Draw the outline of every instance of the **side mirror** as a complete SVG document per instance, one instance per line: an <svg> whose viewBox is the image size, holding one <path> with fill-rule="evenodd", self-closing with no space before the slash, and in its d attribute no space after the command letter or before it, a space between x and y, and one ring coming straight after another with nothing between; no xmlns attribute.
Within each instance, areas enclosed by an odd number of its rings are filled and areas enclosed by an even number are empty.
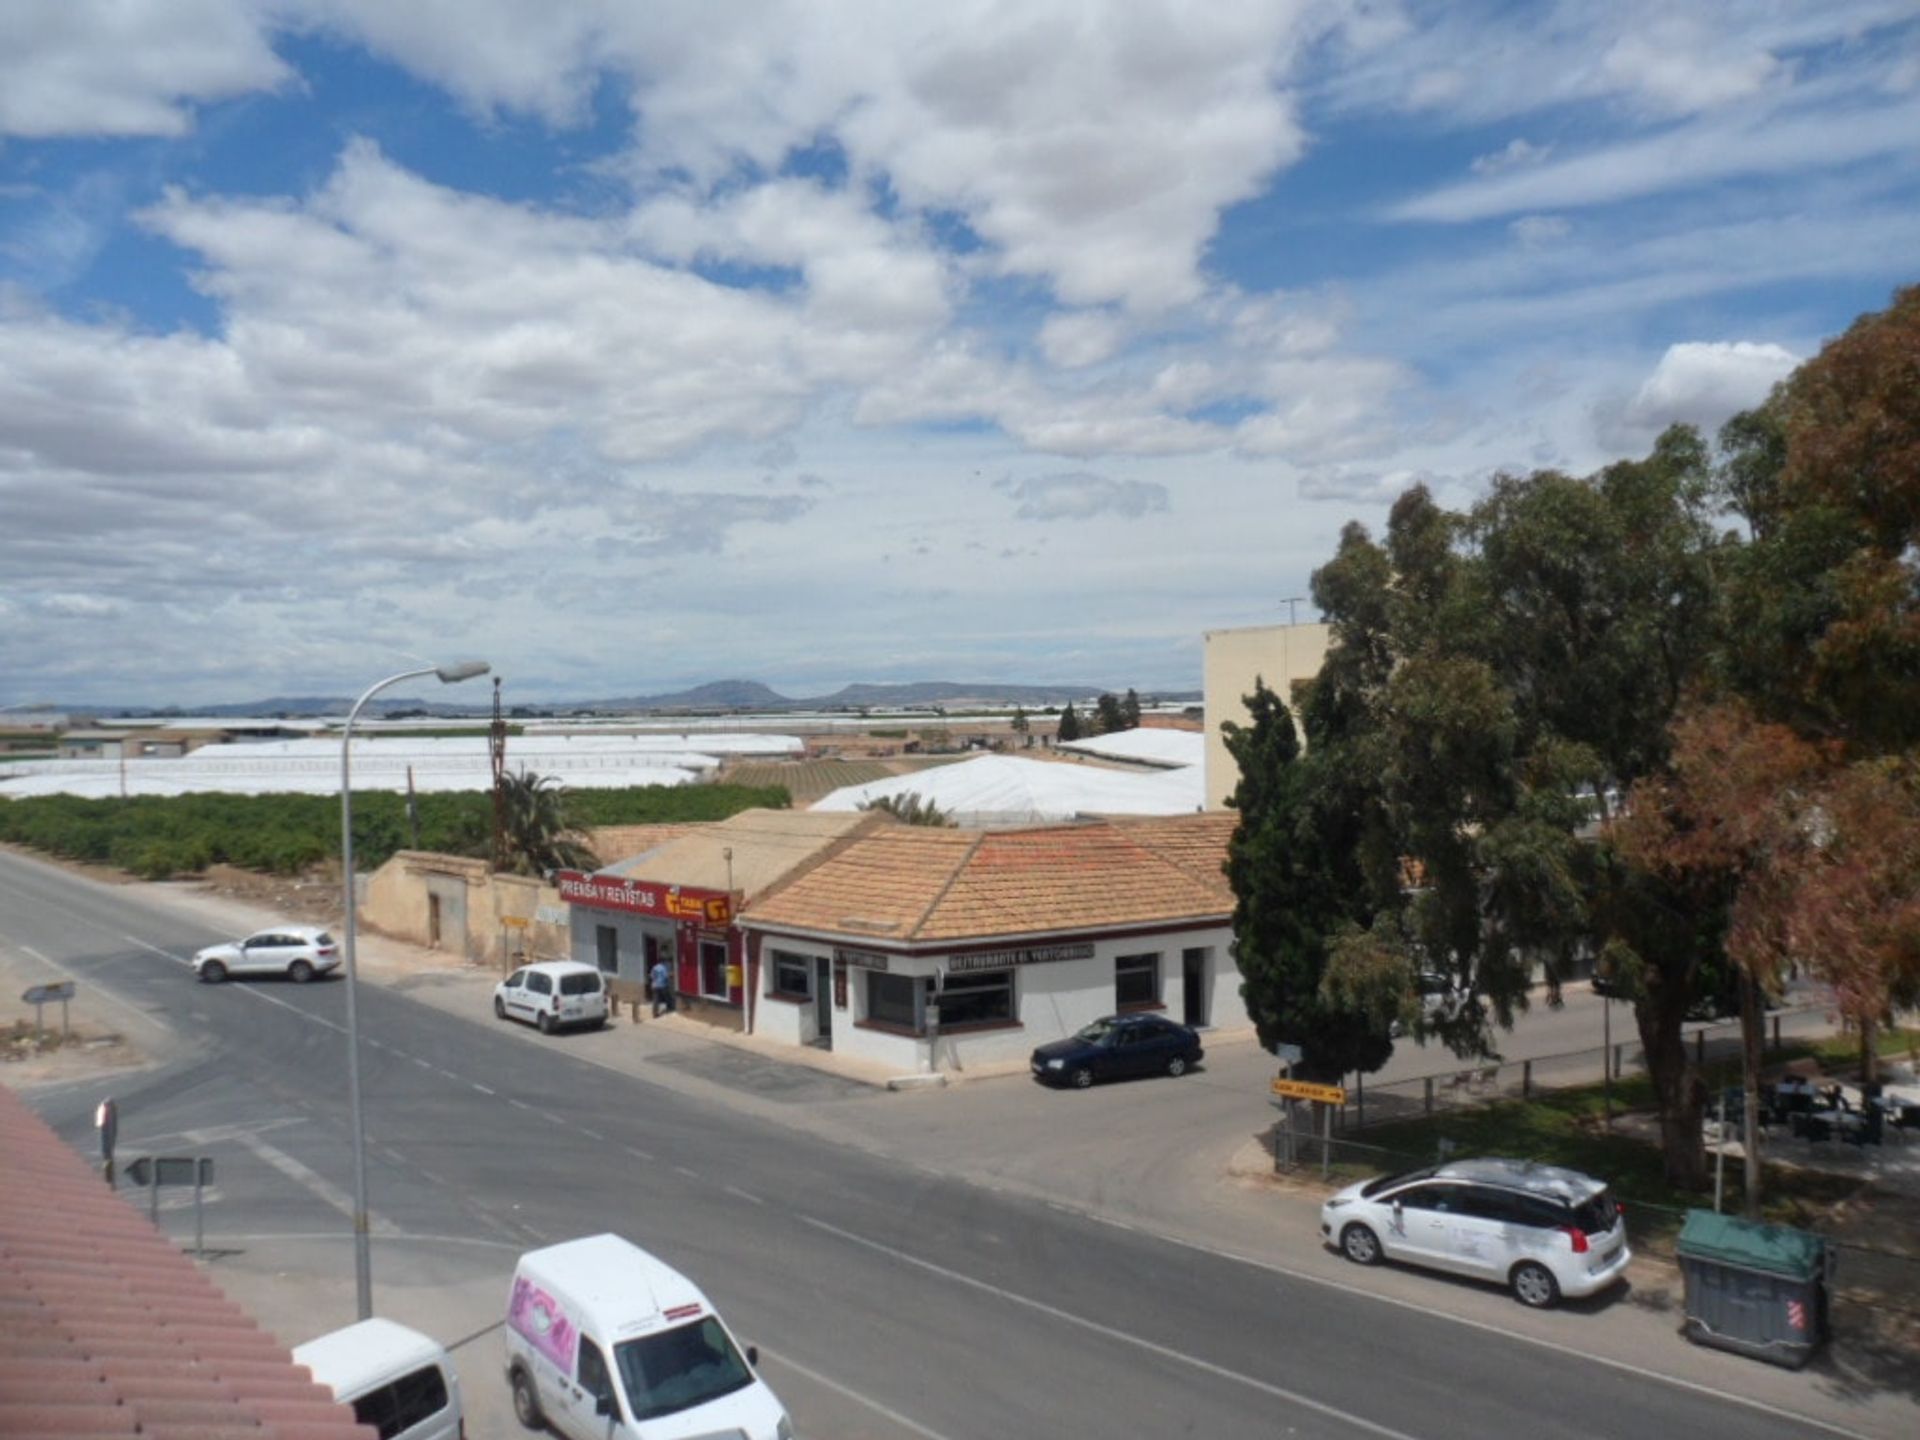
<svg viewBox="0 0 1920 1440"><path fill-rule="evenodd" d="M596 1397L596 1415L601 1416L610 1416L613 1412L613 1398L611 1394L602 1393Z"/></svg>
<svg viewBox="0 0 1920 1440"><path fill-rule="evenodd" d="M1396 1220L1401 1219L1403 1214L1403 1206L1401 1200L1397 1198L1392 1201L1391 1209Z"/></svg>
<svg viewBox="0 0 1920 1440"><path fill-rule="evenodd" d="M746 1349L746 1357L750 1367L758 1369L759 1360L757 1346L750 1343Z"/></svg>

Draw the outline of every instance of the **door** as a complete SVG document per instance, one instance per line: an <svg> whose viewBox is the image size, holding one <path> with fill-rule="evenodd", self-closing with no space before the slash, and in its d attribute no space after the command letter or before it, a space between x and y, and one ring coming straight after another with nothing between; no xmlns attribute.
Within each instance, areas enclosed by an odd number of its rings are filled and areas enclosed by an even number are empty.
<svg viewBox="0 0 1920 1440"><path fill-rule="evenodd" d="M830 959L824 956L815 957L815 968L813 988L817 1039L818 1044L827 1049L832 1049L832 1001Z"/></svg>
<svg viewBox="0 0 1920 1440"><path fill-rule="evenodd" d="M583 1336L579 1340L575 1374L564 1382L555 1408L549 1415L556 1428L579 1440L601 1440L605 1437L623 1433L612 1379L605 1357L594 1341ZM609 1408L606 1414L599 1413L603 1396Z"/></svg>
<svg viewBox="0 0 1920 1440"><path fill-rule="evenodd" d="M1518 1253L1517 1198L1490 1186L1463 1186L1450 1222L1450 1255L1458 1269L1484 1277L1503 1279Z"/></svg>
<svg viewBox="0 0 1920 1440"><path fill-rule="evenodd" d="M1204 948L1189 948L1182 951L1183 1003L1183 1020L1186 1025L1198 1029L1208 1025L1208 979L1208 951Z"/></svg>
<svg viewBox="0 0 1920 1440"><path fill-rule="evenodd" d="M239 960L235 967L237 973L263 974L282 972L293 951L289 944L289 938L272 932L262 932L247 939L242 945Z"/></svg>
<svg viewBox="0 0 1920 1440"><path fill-rule="evenodd" d="M522 990L522 1012L526 1019L536 1020L541 1012L548 1008L553 982L551 976L530 970Z"/></svg>
<svg viewBox="0 0 1920 1440"><path fill-rule="evenodd" d="M428 948L439 949L442 942L442 920L441 899L439 895L428 893Z"/></svg>
<svg viewBox="0 0 1920 1440"><path fill-rule="evenodd" d="M1382 1241L1392 1256L1445 1269L1453 1268L1448 1259L1448 1230L1454 1205L1453 1187L1442 1185L1421 1185L1402 1192L1394 1199L1392 1220Z"/></svg>

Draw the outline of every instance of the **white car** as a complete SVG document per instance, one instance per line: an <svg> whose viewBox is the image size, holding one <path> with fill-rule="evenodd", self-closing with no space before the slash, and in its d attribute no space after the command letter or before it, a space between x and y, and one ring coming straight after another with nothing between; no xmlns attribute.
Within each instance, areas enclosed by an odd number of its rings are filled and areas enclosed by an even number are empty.
<svg viewBox="0 0 1920 1440"><path fill-rule="evenodd" d="M535 1024L543 1034L565 1026L598 1026L604 1024L609 1014L608 997L601 971L591 965L570 961L538 962L519 968L495 987L494 1011L497 1018L512 1018Z"/></svg>
<svg viewBox="0 0 1920 1440"><path fill-rule="evenodd" d="M1622 1211L1602 1182L1572 1170L1511 1159L1483 1158L1456 1161L1348 1186L1322 1205L1321 1235L1354 1262L1369 1265L1388 1259L1488 1280L1511 1288L1517 1299L1534 1308L1549 1307L1561 1298L1590 1295L1620 1280L1630 1260Z"/></svg>
<svg viewBox="0 0 1920 1440"><path fill-rule="evenodd" d="M197 952L191 961L196 977L207 983L218 983L232 976L279 975L301 984L337 969L341 962L341 952L332 935L320 927L288 925L258 932L241 940L207 947Z"/></svg>

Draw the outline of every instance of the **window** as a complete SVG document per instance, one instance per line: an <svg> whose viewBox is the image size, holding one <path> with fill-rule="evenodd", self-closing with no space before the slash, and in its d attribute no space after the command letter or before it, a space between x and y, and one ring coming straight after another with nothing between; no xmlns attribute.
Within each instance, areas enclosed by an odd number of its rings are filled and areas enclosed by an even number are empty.
<svg viewBox="0 0 1920 1440"><path fill-rule="evenodd" d="M773 985L772 994L807 1000L811 995L810 979L812 967L809 957L788 952L773 951L771 955Z"/></svg>
<svg viewBox="0 0 1920 1440"><path fill-rule="evenodd" d="M597 1345L583 1337L580 1341L577 1365L577 1379L581 1388L597 1401L603 1398L611 1399L613 1395L612 1379L605 1360Z"/></svg>
<svg viewBox="0 0 1920 1440"><path fill-rule="evenodd" d="M968 1025L1012 1022L1015 1018L1012 969L966 973L947 976L939 996L941 1029L948 1030Z"/></svg>
<svg viewBox="0 0 1920 1440"><path fill-rule="evenodd" d="M528 971L525 985L527 990L537 994L546 995L552 993L552 981L550 976L544 973L536 971Z"/></svg>
<svg viewBox="0 0 1920 1440"><path fill-rule="evenodd" d="M867 973L867 1018L872 1022L901 1027L918 1033L920 1027L915 1005L916 992L919 982L917 977L872 971Z"/></svg>
<svg viewBox="0 0 1920 1440"><path fill-rule="evenodd" d="M619 968L618 955L618 931L616 927L600 925L595 927L597 960L598 968L604 972L617 973Z"/></svg>
<svg viewBox="0 0 1920 1440"><path fill-rule="evenodd" d="M443 1375L437 1365L429 1365L364 1395L353 1402L356 1419L360 1424L374 1427L382 1440L401 1434L443 1410L448 1405L448 1392Z"/></svg>
<svg viewBox="0 0 1920 1440"><path fill-rule="evenodd" d="M705 1404L752 1384L754 1377L716 1319L710 1317L615 1346L615 1353L636 1424Z"/></svg>
<svg viewBox="0 0 1920 1440"><path fill-rule="evenodd" d="M1157 953L1117 956L1115 964L1116 1009L1124 1009L1160 1005L1160 957Z"/></svg>
<svg viewBox="0 0 1920 1440"><path fill-rule="evenodd" d="M569 973L560 977L560 992L564 995L583 995L600 993L602 988L601 979L598 973Z"/></svg>
<svg viewBox="0 0 1920 1440"><path fill-rule="evenodd" d="M1457 1207L1459 1212L1469 1216L1506 1224L1514 1223L1521 1218L1520 1209L1522 1197L1495 1188L1483 1186L1470 1186L1465 1188Z"/></svg>
<svg viewBox="0 0 1920 1440"><path fill-rule="evenodd" d="M699 947L700 961L701 991L703 996L723 1000L729 999L727 948L726 943L702 940Z"/></svg>

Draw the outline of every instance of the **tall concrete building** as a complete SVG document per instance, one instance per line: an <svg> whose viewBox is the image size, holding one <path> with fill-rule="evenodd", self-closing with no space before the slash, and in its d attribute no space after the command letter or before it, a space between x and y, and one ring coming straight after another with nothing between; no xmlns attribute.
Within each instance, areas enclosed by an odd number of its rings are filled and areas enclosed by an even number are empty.
<svg viewBox="0 0 1920 1440"><path fill-rule="evenodd" d="M1309 623L1204 631L1204 707L1206 738L1205 763L1205 791L1209 808L1221 808L1238 784L1238 770L1225 745L1222 730L1225 721L1245 725L1250 718L1243 699L1254 690L1256 678L1291 704L1292 683L1318 674L1330 642L1330 625Z"/></svg>

